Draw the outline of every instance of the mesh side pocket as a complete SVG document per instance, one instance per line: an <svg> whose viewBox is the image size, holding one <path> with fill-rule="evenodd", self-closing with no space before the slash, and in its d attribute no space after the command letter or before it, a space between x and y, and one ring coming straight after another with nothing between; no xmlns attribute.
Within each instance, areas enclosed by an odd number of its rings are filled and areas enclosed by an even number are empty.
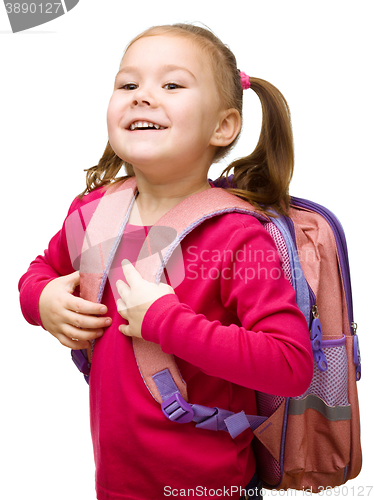
<svg viewBox="0 0 374 500"><path fill-rule="evenodd" d="M260 392L256 392L257 412L258 415L263 416L270 417L279 407L285 399L284 397L271 395L264 393Z"/></svg>
<svg viewBox="0 0 374 500"><path fill-rule="evenodd" d="M314 363L314 372L311 384L304 394L293 399L297 400L305 398L309 394L315 395L322 399L328 406L349 406L348 393L348 363L345 342L345 337L343 337L340 342L334 344L330 341L322 341L322 350L326 358L328 369L324 372L320 371L316 363Z"/></svg>

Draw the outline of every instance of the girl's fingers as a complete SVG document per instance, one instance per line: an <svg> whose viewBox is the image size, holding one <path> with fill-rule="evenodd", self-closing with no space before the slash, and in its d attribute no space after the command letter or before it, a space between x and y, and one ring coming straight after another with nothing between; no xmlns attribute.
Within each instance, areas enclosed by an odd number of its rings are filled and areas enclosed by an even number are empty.
<svg viewBox="0 0 374 500"><path fill-rule="evenodd" d="M66 323L80 329L87 330L93 330L102 329L108 327L112 322L111 318L105 317L99 317L90 315L82 314L75 312L67 310L65 315Z"/></svg>
<svg viewBox="0 0 374 500"><path fill-rule="evenodd" d="M61 329L62 334L70 339L74 339L85 342L101 337L104 333L104 328L92 329L82 329L69 324L65 324Z"/></svg>
<svg viewBox="0 0 374 500"><path fill-rule="evenodd" d="M127 307L125 303L122 299L118 299L117 302L117 311L122 315L120 316L125 317L127 309Z"/></svg>
<svg viewBox="0 0 374 500"><path fill-rule="evenodd" d="M75 289L80 283L80 275L79 271L77 271L69 275L60 278L65 282L67 289L69 293L73 293Z"/></svg>
<svg viewBox="0 0 374 500"><path fill-rule="evenodd" d="M126 302L128 296L130 292L130 287L125 283L121 280L118 280L116 283L117 290L124 302Z"/></svg>
<svg viewBox="0 0 374 500"><path fill-rule="evenodd" d="M122 269L125 277L130 287L134 286L135 283L140 280L144 280L140 274L130 262L126 259L124 259L121 264L122 264Z"/></svg>
<svg viewBox="0 0 374 500"><path fill-rule="evenodd" d="M60 333L55 335L55 336L63 346L76 350L83 349L88 349L90 346L90 342L86 340L74 340L63 334Z"/></svg>
<svg viewBox="0 0 374 500"><path fill-rule="evenodd" d="M119 326L119 331L123 334L127 336L130 336L130 329L129 325L127 325L123 324Z"/></svg>
<svg viewBox="0 0 374 500"><path fill-rule="evenodd" d="M69 294L67 297L66 308L72 311L80 313L86 315L101 315L107 313L107 307L102 304L89 301Z"/></svg>

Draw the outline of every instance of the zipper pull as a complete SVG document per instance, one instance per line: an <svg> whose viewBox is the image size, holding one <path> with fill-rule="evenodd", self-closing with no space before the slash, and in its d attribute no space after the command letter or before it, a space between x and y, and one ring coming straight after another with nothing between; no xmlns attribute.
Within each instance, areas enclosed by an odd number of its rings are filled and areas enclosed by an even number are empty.
<svg viewBox="0 0 374 500"><path fill-rule="evenodd" d="M359 381L361 378L361 358L360 353L359 342L357 332L357 323L353 322L352 321L351 326L353 333L354 358L355 369L356 377L356 381Z"/></svg>
<svg viewBox="0 0 374 500"><path fill-rule="evenodd" d="M317 305L312 306L312 313L313 317L310 334L312 348L313 350L313 356L316 363L320 371L325 372L328 368L327 361L325 355L322 350L322 327L319 318L319 314Z"/></svg>

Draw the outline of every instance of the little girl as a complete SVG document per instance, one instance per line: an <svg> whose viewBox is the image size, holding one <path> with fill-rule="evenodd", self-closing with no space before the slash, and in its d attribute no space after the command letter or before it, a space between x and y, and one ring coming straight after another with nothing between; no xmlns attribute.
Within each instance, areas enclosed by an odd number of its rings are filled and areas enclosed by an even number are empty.
<svg viewBox="0 0 374 500"><path fill-rule="evenodd" d="M170 272L159 285L145 281L134 267L140 249L150 228L163 216L184 200L198 193L204 198L214 186L208 179L208 169L229 151L237 141L241 128L243 88L251 88L260 98L263 111L263 124L258 144L252 154L233 163L223 173L235 170L230 192L251 203L259 212L287 214L289 185L293 167L292 136L287 104L277 89L263 80L248 77L238 70L235 58L229 49L208 30L192 25L179 25L152 27L134 39L127 48L117 75L107 114L109 141L99 164L88 170L86 191L72 202L68 215L97 205L109 186L135 176L138 194L112 266L114 280L105 288L101 304L86 300L75 293L80 282L79 273L74 271L65 222L60 232L53 237L44 255L36 258L20 281L21 307L28 322L42 326L70 349L88 349L95 340L89 387L91 427L96 467L96 490L98 500L159 500L166 497L240 498L246 485L254 489L247 498L256 497L256 463L252 447L253 432L249 428L233 439L228 432L203 430L192 422L179 425L164 418L158 402L151 397L140 375L133 352L132 337L139 337L159 345L163 352L174 355L181 375L188 387L189 400L196 404L256 415L255 390L288 397L301 395L310 384L313 366L307 323L295 303L294 291L282 272L273 240L255 217L241 213L226 213L207 219L181 241L182 257L173 267L182 266L184 278L177 283ZM115 178L124 163L127 177Z"/></svg>

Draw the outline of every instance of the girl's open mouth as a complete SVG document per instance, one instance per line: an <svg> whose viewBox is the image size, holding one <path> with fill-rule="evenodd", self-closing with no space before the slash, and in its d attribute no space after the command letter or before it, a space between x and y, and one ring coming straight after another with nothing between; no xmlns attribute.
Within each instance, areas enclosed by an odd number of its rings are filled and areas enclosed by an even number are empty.
<svg viewBox="0 0 374 500"><path fill-rule="evenodd" d="M135 121L137 122L133 122L128 129L132 131L137 130L162 130L166 128L166 127L161 126L161 125L150 122L144 121Z"/></svg>

